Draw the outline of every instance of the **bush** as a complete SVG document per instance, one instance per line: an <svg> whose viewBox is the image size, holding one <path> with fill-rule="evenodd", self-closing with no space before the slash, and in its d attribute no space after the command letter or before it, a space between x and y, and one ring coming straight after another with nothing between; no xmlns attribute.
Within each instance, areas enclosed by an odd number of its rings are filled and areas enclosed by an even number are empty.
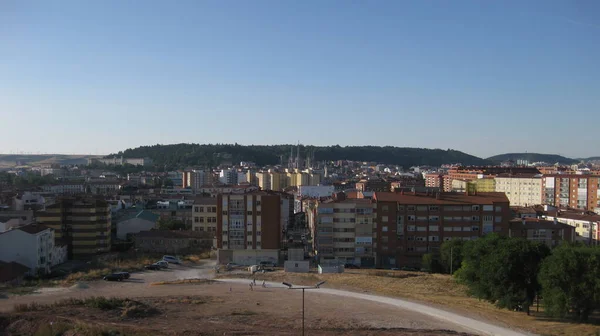
<svg viewBox="0 0 600 336"><path fill-rule="evenodd" d="M129 300L126 299L114 298L96 297L92 297L85 300L84 305L88 307L97 308L103 310L111 310L118 309L124 307Z"/></svg>
<svg viewBox="0 0 600 336"><path fill-rule="evenodd" d="M127 301L122 311L121 316L123 318L142 318L152 316L158 314L159 312L158 310L152 307L146 305L140 302L132 301Z"/></svg>

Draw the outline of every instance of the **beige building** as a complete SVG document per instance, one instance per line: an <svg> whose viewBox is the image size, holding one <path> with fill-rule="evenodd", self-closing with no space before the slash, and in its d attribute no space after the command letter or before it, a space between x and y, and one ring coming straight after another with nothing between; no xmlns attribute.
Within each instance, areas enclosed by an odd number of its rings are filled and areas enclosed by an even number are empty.
<svg viewBox="0 0 600 336"><path fill-rule="evenodd" d="M369 199L346 199L343 193L339 193L335 198L322 202L317 203L313 210L309 210L308 217L309 224L314 238L313 243L313 248L321 263L327 263L327 261L335 261L341 263L349 263L369 267L375 265L375 258L373 252L374 241L373 224L373 205Z"/></svg>
<svg viewBox="0 0 600 336"><path fill-rule="evenodd" d="M207 232L211 232L215 238L216 237L217 227L217 202L216 198L208 197L199 197L194 200L194 204L192 206L192 230L194 231Z"/></svg>
<svg viewBox="0 0 600 336"><path fill-rule="evenodd" d="M528 206L542 204L542 179L540 175L500 175L495 177L496 183L496 192L504 192L513 206Z"/></svg>

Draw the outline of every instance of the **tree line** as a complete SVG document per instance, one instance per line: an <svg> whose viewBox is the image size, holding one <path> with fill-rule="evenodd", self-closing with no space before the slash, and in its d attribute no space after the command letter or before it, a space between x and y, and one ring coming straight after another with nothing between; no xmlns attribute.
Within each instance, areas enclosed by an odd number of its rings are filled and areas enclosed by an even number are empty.
<svg viewBox="0 0 600 336"><path fill-rule="evenodd" d="M155 165L169 170L188 167L188 166L211 167L217 166L224 161L230 161L234 163L245 161L255 162L258 166L275 165L282 161L286 165L291 154L295 158L297 154L297 145L253 145L225 144L183 144L143 146L130 149L109 155L109 157L122 156L126 158L143 157L148 157L152 159ZM337 160L368 161L399 165L406 167L421 165L439 166L443 164L459 162L465 165L480 165L488 163L488 161L456 150L452 150L380 146L308 146L300 145L299 150L302 160L311 155L315 161L333 161Z"/></svg>
<svg viewBox="0 0 600 336"><path fill-rule="evenodd" d="M426 254L423 258L423 267L432 272L452 273L457 280L467 286L470 295L494 304L498 307L529 312L536 299L542 298L545 313L552 317L569 318L579 321L587 321L592 313L600 306L600 248L576 243L563 243L552 250L542 243L520 238L513 238L491 234L478 239L466 241L456 239L442 243L439 254Z"/></svg>

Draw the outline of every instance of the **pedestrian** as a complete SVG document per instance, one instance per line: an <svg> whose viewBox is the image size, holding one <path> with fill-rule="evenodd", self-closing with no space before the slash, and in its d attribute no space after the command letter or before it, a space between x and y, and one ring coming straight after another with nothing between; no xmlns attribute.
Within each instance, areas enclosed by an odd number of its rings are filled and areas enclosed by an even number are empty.
<svg viewBox="0 0 600 336"><path fill-rule="evenodd" d="M251 281L250 286L250 290L253 291L253 284Z"/></svg>
<svg viewBox="0 0 600 336"><path fill-rule="evenodd" d="M266 288L266 284L264 279L263 281L262 286L264 288Z"/></svg>

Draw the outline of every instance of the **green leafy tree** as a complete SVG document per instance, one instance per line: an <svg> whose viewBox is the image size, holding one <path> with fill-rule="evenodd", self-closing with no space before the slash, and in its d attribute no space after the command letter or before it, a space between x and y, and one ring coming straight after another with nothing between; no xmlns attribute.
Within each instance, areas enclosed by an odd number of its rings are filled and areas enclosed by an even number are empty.
<svg viewBox="0 0 600 336"><path fill-rule="evenodd" d="M464 247L462 266L456 276L469 287L471 294L495 304L499 307L511 309L522 308L529 314L529 309L540 290L540 285L538 281L538 276L542 261L551 252L546 245L521 238L513 238L503 237L493 234L476 240L467 242Z"/></svg>
<svg viewBox="0 0 600 336"><path fill-rule="evenodd" d="M160 218L157 223L157 226L159 230L185 230L186 226L182 221L178 220L170 219L166 219Z"/></svg>
<svg viewBox="0 0 600 336"><path fill-rule="evenodd" d="M548 315L555 317L570 317L579 321L587 321L591 313L600 306L600 251L599 247L576 246L568 244L564 244L553 250L552 255L545 259L542 265L539 278L541 284L545 310Z"/></svg>
<svg viewBox="0 0 600 336"><path fill-rule="evenodd" d="M441 246L440 251L440 262L446 273L455 273L461 267L462 261L462 253L465 242L461 239L456 239L456 238L449 241L445 241Z"/></svg>
<svg viewBox="0 0 600 336"><path fill-rule="evenodd" d="M422 266L427 272L434 273L441 273L443 272L443 268L438 255L432 253L428 253L423 255L422 260Z"/></svg>

